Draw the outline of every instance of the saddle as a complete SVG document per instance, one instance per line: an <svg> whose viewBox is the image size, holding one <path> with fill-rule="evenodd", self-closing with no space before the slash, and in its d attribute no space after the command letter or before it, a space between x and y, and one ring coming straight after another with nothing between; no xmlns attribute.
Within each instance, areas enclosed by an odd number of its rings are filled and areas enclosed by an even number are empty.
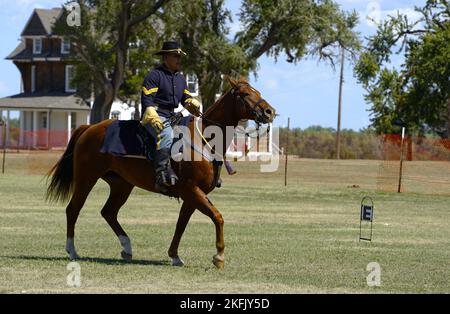
<svg viewBox="0 0 450 314"><path fill-rule="evenodd" d="M156 142L152 134L137 120L114 120L107 128L103 144L99 152L110 154L116 156L142 158L144 157L149 160L153 160L156 152ZM180 114L177 114L170 118L170 123L172 126L179 125L188 125L192 117L184 117ZM179 139L174 139L175 141Z"/></svg>
<svg viewBox="0 0 450 314"><path fill-rule="evenodd" d="M143 157L153 161L156 150L156 144L147 130L143 127L139 121L133 120L115 120L107 128L103 144L100 150L101 153L107 153L114 156Z"/></svg>

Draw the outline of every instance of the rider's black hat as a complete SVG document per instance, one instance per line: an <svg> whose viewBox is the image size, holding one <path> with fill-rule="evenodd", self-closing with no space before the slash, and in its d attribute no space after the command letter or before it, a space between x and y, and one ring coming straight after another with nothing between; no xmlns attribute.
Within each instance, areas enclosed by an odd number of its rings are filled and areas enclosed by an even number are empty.
<svg viewBox="0 0 450 314"><path fill-rule="evenodd" d="M162 55L166 53L175 53L179 54L186 55L186 54L181 48L178 42L172 41L167 41L163 43L163 46L161 50L155 53L155 55Z"/></svg>

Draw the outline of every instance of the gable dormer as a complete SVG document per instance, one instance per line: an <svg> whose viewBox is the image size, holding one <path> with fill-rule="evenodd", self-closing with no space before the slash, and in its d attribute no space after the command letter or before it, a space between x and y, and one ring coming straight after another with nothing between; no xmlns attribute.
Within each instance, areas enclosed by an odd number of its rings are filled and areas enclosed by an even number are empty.
<svg viewBox="0 0 450 314"><path fill-rule="evenodd" d="M39 16L38 15L37 10L34 10L26 25L21 34L22 37L29 36L44 36L48 35L46 30Z"/></svg>
<svg viewBox="0 0 450 314"><path fill-rule="evenodd" d="M55 8L53 9L35 9L30 17L23 30L21 34L22 37L33 36L52 36L52 26L61 15L63 10L60 8Z"/></svg>

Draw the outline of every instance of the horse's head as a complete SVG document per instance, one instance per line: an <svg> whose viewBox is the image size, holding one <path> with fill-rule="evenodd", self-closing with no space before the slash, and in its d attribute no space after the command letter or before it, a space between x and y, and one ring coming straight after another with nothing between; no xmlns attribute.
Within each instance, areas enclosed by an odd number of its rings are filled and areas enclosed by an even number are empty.
<svg viewBox="0 0 450 314"><path fill-rule="evenodd" d="M250 119L260 123L271 123L274 119L276 115L276 111L266 100L262 98L260 92L253 88L245 79L236 80L227 76L227 79L232 87L231 94L235 97L236 113L240 119Z"/></svg>

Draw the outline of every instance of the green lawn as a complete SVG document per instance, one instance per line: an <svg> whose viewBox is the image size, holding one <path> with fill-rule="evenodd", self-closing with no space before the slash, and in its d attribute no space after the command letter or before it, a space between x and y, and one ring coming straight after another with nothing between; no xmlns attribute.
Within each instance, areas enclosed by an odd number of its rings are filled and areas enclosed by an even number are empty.
<svg viewBox="0 0 450 314"><path fill-rule="evenodd" d="M41 172L56 160L57 154L7 154L6 174L0 176L0 293L41 293L52 292L75 293L98 292L203 293L210 292L269 293L326 292L366 293L391 292L450 293L450 171L447 163L413 162L405 166L405 194L377 191L378 161L363 161L293 160L289 165L289 185L284 188L283 167L276 173L259 173L258 163L234 163L238 173L235 177L224 175L224 187L213 192L210 198L221 211L225 221L225 269L217 270L210 261L216 249L213 224L199 212L195 213L182 239L179 253L186 263L183 268L172 267L166 253L172 237L180 205L174 200L136 188L118 217L133 242L133 263L121 262L119 242L99 212L108 195L107 184L99 182L90 195L77 223L76 243L81 259L81 288L70 288L66 283L68 261L65 251L65 205L48 205L43 200L45 186ZM375 204L374 238L372 242L359 242L359 202L364 195L373 196ZM366 265L375 261L381 265L381 287L368 287Z"/></svg>

